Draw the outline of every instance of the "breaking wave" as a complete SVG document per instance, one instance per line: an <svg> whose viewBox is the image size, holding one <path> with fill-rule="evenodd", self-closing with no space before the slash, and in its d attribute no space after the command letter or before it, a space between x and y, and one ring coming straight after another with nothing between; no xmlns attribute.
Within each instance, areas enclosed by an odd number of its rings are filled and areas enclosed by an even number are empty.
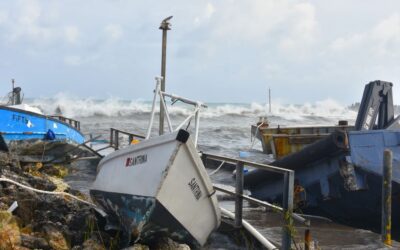
<svg viewBox="0 0 400 250"><path fill-rule="evenodd" d="M267 106L256 102L249 104L225 103L209 103L207 108L202 111L202 116L206 118L215 118L225 116L245 116L249 117L266 116L276 118L277 120L281 119L297 121L305 120L342 119L355 120L357 110L354 110L347 106L342 105L331 99L330 99L300 105L290 104L272 103L272 108L270 113ZM30 104L39 108L46 114L53 114L60 113L65 116L70 117L94 117L98 116L111 117L132 116L140 114L145 115L151 113L151 102L139 100L128 101L117 98L110 98L103 100L99 100L91 98L79 99L60 94L53 98L39 98L30 100ZM179 103L172 106L168 106L168 109L171 114L177 116L185 116L191 113L192 107Z"/></svg>

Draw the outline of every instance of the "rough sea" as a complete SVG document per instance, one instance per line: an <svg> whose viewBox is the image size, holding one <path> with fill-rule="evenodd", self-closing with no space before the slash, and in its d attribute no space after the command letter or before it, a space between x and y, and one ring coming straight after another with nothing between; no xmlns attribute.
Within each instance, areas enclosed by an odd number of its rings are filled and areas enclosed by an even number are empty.
<svg viewBox="0 0 400 250"><path fill-rule="evenodd" d="M260 142L253 142L251 137L250 126L258 121L260 116L267 116L271 127L278 126L325 125L335 125L340 120L348 120L350 124L354 123L357 113L350 106L341 104L333 100L326 100L313 103L308 103L300 105L272 103L270 113L269 106L259 103L206 103L208 107L201 110L200 114L199 145L202 151L236 156L238 151L261 150ZM54 114L61 111L61 115L81 121L81 129L86 136L93 135L101 135L103 139L109 139L109 131L111 127L125 131L144 135L148 127L151 109L151 101L129 101L112 98L104 100L86 99L76 99L60 95L57 99L43 98L29 100L29 104L39 107L46 114ZM176 125L183 121L191 111L193 107L180 103L176 103L168 108L172 122ZM158 112L155 118L155 122L152 135L158 135ZM194 119L189 127L189 132L194 126Z"/></svg>
<svg viewBox="0 0 400 250"><path fill-rule="evenodd" d="M251 125L256 123L260 117L267 117L271 127L299 126L336 125L339 120L347 120L349 124L354 124L357 114L357 109L353 106L342 104L331 99L312 103L308 103L299 105L272 103L271 112L266 104L258 103L205 103L208 107L200 110L199 149L204 152L228 156L237 157L240 151L245 151L252 156L252 160L262 162L273 158L261 153L261 143L251 137ZM64 116L81 121L81 129L87 138L100 135L100 139L109 140L110 127L137 134L145 135L149 122L151 107L151 101L130 101L113 98L103 100L89 99L79 99L59 95L57 99L45 98L32 99L25 102L41 109L46 114L60 113ZM342 233L337 242L346 238L342 235L347 235L348 241L352 243L354 237L358 237L353 249L379 249L379 236L368 231L349 228L338 225L326 225L322 222L315 222L316 230L323 232L324 227L332 229ZM250 221L253 217L255 223L261 223L266 235L279 242L281 229L279 225L261 220L266 214L261 210L253 207L246 203L246 210L251 211ZM83 168L74 170L76 174L67 177L67 182L87 193L91 182L95 176L95 171L89 171ZM190 114L193 107L180 103L176 103L168 108L172 122L175 126L181 122ZM228 242L224 235L212 234L213 244L206 249L238 249L233 242ZM231 172L221 172L211 178L215 182L222 181L224 185L234 185ZM156 113L155 121L152 131L152 136L158 136L158 113ZM223 206L232 210L235 202L224 198ZM335 236L321 234L320 239L326 242L335 239ZM340 249L341 247L333 243L332 248L325 249ZM194 119L189 126L189 131L193 131Z"/></svg>

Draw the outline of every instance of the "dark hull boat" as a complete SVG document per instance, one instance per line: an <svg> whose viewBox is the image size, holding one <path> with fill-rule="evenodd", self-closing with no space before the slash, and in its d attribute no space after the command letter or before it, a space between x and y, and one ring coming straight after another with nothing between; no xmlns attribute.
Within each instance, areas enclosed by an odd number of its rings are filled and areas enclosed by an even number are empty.
<svg viewBox="0 0 400 250"><path fill-rule="evenodd" d="M391 91L391 83L378 81L369 83L366 87L355 126L355 131L338 130L332 133L327 137L311 144L301 150L270 163L275 166L284 167L295 171L295 180L294 201L297 208L306 213L314 213L327 216L338 221L357 226L378 229L381 221L383 161L383 153L385 149L389 149L393 152L392 203L392 220L393 226L397 231L400 227L400 139L399 118L394 119ZM245 176L245 185L251 190L253 197L274 202L280 202L282 195L282 182L280 177L263 171L255 170Z"/></svg>
<svg viewBox="0 0 400 250"><path fill-rule="evenodd" d="M303 151L296 153L274 162L270 165L288 168L295 171L295 206L306 213L315 213L326 216L345 223L359 226L366 225L370 227L379 228L381 216L382 192L383 150L387 148L392 150L394 158L393 162L392 199L392 219L394 227L399 227L400 215L400 131L377 130L373 131L336 132L327 138L309 146ZM279 202L282 198L282 181L279 176L268 173L253 171L245 176L245 183L254 197L272 202ZM348 144L343 143L348 139Z"/></svg>

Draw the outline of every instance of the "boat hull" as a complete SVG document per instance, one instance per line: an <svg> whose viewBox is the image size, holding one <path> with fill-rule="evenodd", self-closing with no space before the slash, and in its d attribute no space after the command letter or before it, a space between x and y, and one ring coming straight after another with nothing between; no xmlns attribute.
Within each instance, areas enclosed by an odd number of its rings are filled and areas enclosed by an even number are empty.
<svg viewBox="0 0 400 250"><path fill-rule="evenodd" d="M129 242L132 236L134 240L139 237L144 240L160 235L164 235L193 246L203 245L211 232L220 225L220 212L211 182L196 150L186 131L179 132L149 139L110 154L99 163L97 175L90 192L92 199L109 214L109 225L119 225L124 233L129 238L124 241Z"/></svg>
<svg viewBox="0 0 400 250"><path fill-rule="evenodd" d="M280 127L276 128L264 127L259 127L255 125L252 125L251 130L252 135L261 141L263 152L267 154L273 154L275 159L279 159L287 155L300 151L308 145L328 136L335 131L339 129L342 130L350 131L354 130L354 126L341 125L335 126L322 126L288 127Z"/></svg>
<svg viewBox="0 0 400 250"><path fill-rule="evenodd" d="M110 227L119 229L130 234L125 243L128 244L129 238L139 238L144 239L144 242L152 242L152 240L161 237L173 237L176 241L183 242L187 242L197 247L199 246L196 240L176 218L158 201L153 197L149 197L134 195L106 192L102 191L92 190L91 195L101 207L107 211L109 216L107 219Z"/></svg>
<svg viewBox="0 0 400 250"><path fill-rule="evenodd" d="M24 157L20 159L29 161L47 161L59 157L67 151L84 142L84 136L80 131L69 124L53 118L40 114L7 106L0 106L0 133L9 147L10 151L16 152L19 155ZM49 129L54 136L51 138L48 137Z"/></svg>
<svg viewBox="0 0 400 250"><path fill-rule="evenodd" d="M332 141L320 141L306 148L301 152L285 157L270 164L282 167L286 167L295 171L295 192L294 196L295 207L306 213L313 213L327 216L335 220L352 225L379 230L381 216L382 192L383 154L384 149L390 149L393 153L392 206L392 215L393 229L400 230L400 146L400 131L374 130L372 131L357 131L347 132L349 142L346 149L342 144L338 145L336 140ZM282 198L282 178L262 171L255 171L245 176L245 184L251 191L254 197L272 202L280 202ZM310 161L300 161L300 156L307 156ZM323 144L328 151L324 153L318 150L324 149ZM331 138L337 138L332 133Z"/></svg>

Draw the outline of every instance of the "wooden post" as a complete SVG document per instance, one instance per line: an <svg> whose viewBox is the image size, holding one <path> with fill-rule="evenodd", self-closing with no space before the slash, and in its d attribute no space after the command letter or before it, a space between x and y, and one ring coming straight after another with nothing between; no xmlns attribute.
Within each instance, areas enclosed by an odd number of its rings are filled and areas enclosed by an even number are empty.
<svg viewBox="0 0 400 250"><path fill-rule="evenodd" d="M284 174L283 200L283 210L284 222L282 238L282 249L287 250L291 249L291 247L293 223L292 215L293 211L293 201L294 177L294 173L293 171L289 171Z"/></svg>
<svg viewBox="0 0 400 250"><path fill-rule="evenodd" d="M243 199L241 196L243 193L243 185L244 181L243 170L243 162L238 161L236 165L236 191L235 210L235 227L239 228L242 227L242 221L243 203Z"/></svg>
<svg viewBox="0 0 400 250"><path fill-rule="evenodd" d="M311 234L309 229L306 229L305 232L305 236L304 240L305 244L304 246L305 248L303 249L307 250L310 250L311 242Z"/></svg>
<svg viewBox="0 0 400 250"><path fill-rule="evenodd" d="M392 193L392 151L388 149L385 149L384 152L383 168L382 187L382 226L381 230L382 238L383 243L390 246L392 245L391 238L391 211L392 199L391 201Z"/></svg>

